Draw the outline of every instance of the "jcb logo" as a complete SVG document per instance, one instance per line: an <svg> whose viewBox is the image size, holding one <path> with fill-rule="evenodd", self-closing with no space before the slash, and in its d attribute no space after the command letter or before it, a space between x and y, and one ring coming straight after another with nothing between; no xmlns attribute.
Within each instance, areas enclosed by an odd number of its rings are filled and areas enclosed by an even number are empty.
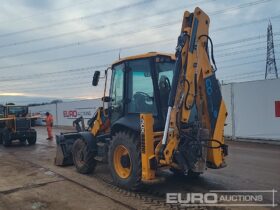
<svg viewBox="0 0 280 210"><path fill-rule="evenodd" d="M144 134L145 130L144 125L145 127L144 123L144 119L142 118L141 117L140 124L141 130L141 134Z"/></svg>

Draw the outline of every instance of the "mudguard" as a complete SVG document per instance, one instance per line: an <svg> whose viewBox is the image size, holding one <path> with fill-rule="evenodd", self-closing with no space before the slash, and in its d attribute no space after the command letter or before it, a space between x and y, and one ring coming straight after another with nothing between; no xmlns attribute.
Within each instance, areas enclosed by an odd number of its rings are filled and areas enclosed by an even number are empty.
<svg viewBox="0 0 280 210"><path fill-rule="evenodd" d="M88 146L89 146L90 151L95 152L97 152L97 140L93 135L91 132L86 131L84 132L79 132L80 136L86 141Z"/></svg>
<svg viewBox="0 0 280 210"><path fill-rule="evenodd" d="M57 150L55 160L55 165L61 166L72 165L73 165L72 148L73 145L76 140L81 138L85 140L91 151L96 151L97 149L96 143L97 145L96 139L90 132L86 131L84 132L77 132L63 133L60 135L56 135Z"/></svg>

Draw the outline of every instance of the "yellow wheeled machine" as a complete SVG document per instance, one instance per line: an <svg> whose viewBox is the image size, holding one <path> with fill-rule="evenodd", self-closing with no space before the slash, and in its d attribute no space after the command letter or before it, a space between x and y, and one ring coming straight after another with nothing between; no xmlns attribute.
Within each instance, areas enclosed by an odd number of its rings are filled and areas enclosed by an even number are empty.
<svg viewBox="0 0 280 210"><path fill-rule="evenodd" d="M14 140L18 140L23 143L27 141L29 145L33 145L36 143L37 135L36 130L32 128L33 125L32 120L33 122L39 117L37 116L29 116L28 111L28 107L26 106L12 105L0 105L0 144L2 144L5 146L10 146Z"/></svg>
<svg viewBox="0 0 280 210"><path fill-rule="evenodd" d="M227 153L227 147L224 143L223 131L227 112L222 96L219 83L215 75L216 67L213 54L213 45L208 33L210 21L208 16L198 7L193 13L185 12L175 55L159 53L154 52L125 58L118 61L105 71L106 78L103 101L103 107L99 108L92 120L90 120L88 129L74 133L67 133L57 136L58 151L56 159L56 165L74 164L80 173L88 173L92 172L98 161L108 162L111 174L115 184L127 189L137 189L143 182L152 182L158 178L156 172L162 169L169 169L175 173L196 176L204 172L207 167L217 169L225 167L225 157ZM111 78L109 96L106 96L107 76L111 69ZM97 86L101 72L96 71L93 78L93 85ZM208 54L209 42L212 53Z"/></svg>

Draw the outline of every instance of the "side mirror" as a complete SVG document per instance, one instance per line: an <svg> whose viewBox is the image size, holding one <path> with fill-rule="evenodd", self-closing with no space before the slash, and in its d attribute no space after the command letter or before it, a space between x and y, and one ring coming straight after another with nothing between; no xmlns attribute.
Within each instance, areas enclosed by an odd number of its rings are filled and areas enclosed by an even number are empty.
<svg viewBox="0 0 280 210"><path fill-rule="evenodd" d="M108 96L104 96L103 98L102 96L102 101L105 102L110 102L111 100L112 99Z"/></svg>
<svg viewBox="0 0 280 210"><path fill-rule="evenodd" d="M95 71L94 74L93 78L92 83L93 86L97 86L99 81L100 75L100 71Z"/></svg>

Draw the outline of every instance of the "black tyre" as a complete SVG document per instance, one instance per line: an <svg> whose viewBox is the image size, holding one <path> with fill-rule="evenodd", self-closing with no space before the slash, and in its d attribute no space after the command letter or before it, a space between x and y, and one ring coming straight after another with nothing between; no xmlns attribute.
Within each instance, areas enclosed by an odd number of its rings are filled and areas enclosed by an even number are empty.
<svg viewBox="0 0 280 210"><path fill-rule="evenodd" d="M88 174L93 172L96 166L97 162L94 158L95 156L94 152L91 152L89 146L88 148L87 142L83 139L77 139L74 143L72 149L73 161L76 168L78 172L84 174Z"/></svg>
<svg viewBox="0 0 280 210"><path fill-rule="evenodd" d="M3 144L2 133L0 133L0 145Z"/></svg>
<svg viewBox="0 0 280 210"><path fill-rule="evenodd" d="M109 166L112 177L115 184L123 188L133 190L138 190L141 186L141 177L142 173L141 162L140 141L136 137L136 136L130 133L126 132L118 132L113 136L112 141L109 147Z"/></svg>
<svg viewBox="0 0 280 210"><path fill-rule="evenodd" d="M27 140L29 145L33 145L36 144L36 140L37 140L36 136L32 137L29 137Z"/></svg>
<svg viewBox="0 0 280 210"><path fill-rule="evenodd" d="M7 129L5 129L2 134L3 145L6 147L11 145L11 140L12 142L11 138L11 135L9 130Z"/></svg>

